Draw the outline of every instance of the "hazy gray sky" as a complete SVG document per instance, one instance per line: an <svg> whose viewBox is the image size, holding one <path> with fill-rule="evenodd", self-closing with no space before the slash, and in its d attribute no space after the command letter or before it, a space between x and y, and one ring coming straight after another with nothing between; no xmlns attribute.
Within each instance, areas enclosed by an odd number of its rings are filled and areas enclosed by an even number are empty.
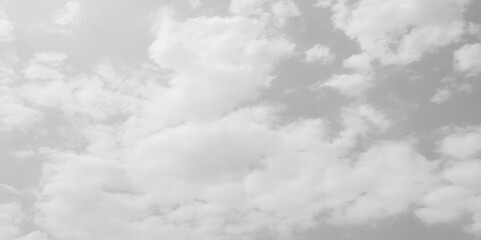
<svg viewBox="0 0 481 240"><path fill-rule="evenodd" d="M481 236L481 0L73 0L0 0L0 240L275 240L402 240L406 239L473 240Z"/></svg>

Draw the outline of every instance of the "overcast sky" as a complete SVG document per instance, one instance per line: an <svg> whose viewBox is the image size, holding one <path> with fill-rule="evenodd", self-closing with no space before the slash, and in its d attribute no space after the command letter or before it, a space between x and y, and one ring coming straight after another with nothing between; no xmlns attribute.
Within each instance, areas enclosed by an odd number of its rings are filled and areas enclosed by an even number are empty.
<svg viewBox="0 0 481 240"><path fill-rule="evenodd" d="M401 240L476 240L481 236L481 0L75 0L0 0L0 240Z"/></svg>

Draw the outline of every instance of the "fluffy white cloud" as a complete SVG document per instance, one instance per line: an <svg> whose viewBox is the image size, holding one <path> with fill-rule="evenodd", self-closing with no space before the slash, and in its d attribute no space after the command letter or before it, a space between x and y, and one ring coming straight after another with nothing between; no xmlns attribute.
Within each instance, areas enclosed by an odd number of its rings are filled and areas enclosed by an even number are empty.
<svg viewBox="0 0 481 240"><path fill-rule="evenodd" d="M333 75L331 78L324 82L320 82L315 85L315 89L327 87L332 88L338 91L343 95L350 97L356 97L360 96L373 85L373 77L369 75L363 74L343 74L339 75Z"/></svg>
<svg viewBox="0 0 481 240"><path fill-rule="evenodd" d="M52 14L52 21L57 24L60 25L67 25L76 24L80 22L82 18L82 7L80 2L78 1L67 1L64 6L56 11Z"/></svg>
<svg viewBox="0 0 481 240"><path fill-rule="evenodd" d="M239 16L227 17L200 17L177 21L173 19L172 13L166 10L161 13L157 30L157 38L152 44L149 50L151 59L162 67L173 71L169 82L169 86L157 88L157 92L144 105L139 116L132 118L130 123L134 126L140 123L149 131L163 126L189 120L206 120L219 117L243 103L255 99L260 91L268 87L273 77L269 75L273 68L280 60L289 56L293 53L294 45L285 39L282 35L274 34L267 36L264 31L266 26L263 22L253 19Z"/></svg>
<svg viewBox="0 0 481 240"><path fill-rule="evenodd" d="M53 52L46 52L42 53L38 53L34 55L27 67L23 71L25 78L32 80L57 80L57 81L61 80L65 77L63 73L62 68L59 68L64 61L67 57L66 54Z"/></svg>
<svg viewBox="0 0 481 240"><path fill-rule="evenodd" d="M358 72L368 72L372 70L371 61L370 57L365 53L360 54L352 55L343 61L343 67L352 69Z"/></svg>
<svg viewBox="0 0 481 240"><path fill-rule="evenodd" d="M436 181L435 171L438 163L430 161L417 152L410 142L384 142L375 145L360 155L359 159L351 166L347 165L341 165L331 170L325 180L324 185L327 189L330 203L336 206L333 217L335 222L346 222L363 223L371 220L399 214L407 211L410 206L418 202Z"/></svg>
<svg viewBox="0 0 481 240"><path fill-rule="evenodd" d="M444 223L458 220L466 213L469 203L472 199L473 191L459 186L443 186L426 195L423 200L424 208L419 209L416 213L419 218L428 223Z"/></svg>
<svg viewBox="0 0 481 240"><path fill-rule="evenodd" d="M452 94L450 90L445 88L439 88L441 89L437 89L435 93L431 98L430 101L434 103L439 104L446 101L450 98Z"/></svg>
<svg viewBox="0 0 481 240"><path fill-rule="evenodd" d="M466 74L468 76L475 76L481 73L481 43L476 43L474 44L467 44L463 46L459 49L454 52L454 57L455 69L459 72Z"/></svg>
<svg viewBox="0 0 481 240"><path fill-rule="evenodd" d="M2 203L0 206L0 238L7 240L13 240L21 234L20 226L19 225L24 219L25 215L23 211L22 206L16 203Z"/></svg>
<svg viewBox="0 0 481 240"><path fill-rule="evenodd" d="M195 9L201 6L202 4L203 3L199 0L190 0L190 4L193 9Z"/></svg>
<svg viewBox="0 0 481 240"><path fill-rule="evenodd" d="M42 200L38 207L42 213L37 221L58 238L75 238L79 240L96 238L109 239L154 239L160 236L168 236L172 239L204 238L213 239L246 239L259 237L261 231L287 238L295 227L307 228L319 221L362 223L404 212L431 184L430 173L437 163L430 163L417 153L410 142L389 142L377 144L357 156L350 153L360 136L366 139L372 129L385 129L391 124L384 115L370 106L363 105L347 108L343 117L344 132L332 138L321 119L301 119L283 125L278 120L278 106L263 105L255 107L243 108L214 121L194 121L165 128L133 144L121 148L117 145L116 130L109 127L92 129L88 133L91 144L84 155L51 151L46 154L51 159L45 170L45 184L42 189ZM315 216L322 213L332 215L328 219L314 220ZM343 182L339 180L338 170L344 170ZM83 179L87 172L90 180ZM396 190L389 188L394 185Z"/></svg>
<svg viewBox="0 0 481 240"><path fill-rule="evenodd" d="M333 4L334 0L317 0L317 2L313 5L316 7L320 7L325 8L329 7Z"/></svg>
<svg viewBox="0 0 481 240"><path fill-rule="evenodd" d="M328 64L332 62L336 57L336 54L332 53L330 48L327 46L321 45L316 43L313 47L305 51L305 61L308 62L318 62L322 64Z"/></svg>
<svg viewBox="0 0 481 240"><path fill-rule="evenodd" d="M481 191L481 164L477 158L481 150L481 135L478 127L471 127L463 129L455 129L455 132L446 136L440 143L440 152L452 158L454 158L458 161L446 161L443 165L443 170L440 174L441 181L423 199L420 203L422 207L416 211L417 216L424 221L431 224L438 223L448 223L462 219L467 216L471 217L471 223L465 229L476 234L481 234L481 205L479 204Z"/></svg>
<svg viewBox="0 0 481 240"><path fill-rule="evenodd" d="M0 11L0 42L8 42L13 40L15 38L14 37L13 33L15 28L14 26L9 20L4 13Z"/></svg>
<svg viewBox="0 0 481 240"><path fill-rule="evenodd" d="M479 128L475 129L461 129L458 131L445 137L439 144L439 151L445 155L456 159L465 160L473 159L479 157L479 153L481 153L481 132Z"/></svg>
<svg viewBox="0 0 481 240"><path fill-rule="evenodd" d="M289 18L297 17L301 15L300 11L297 6L293 0L232 0L230 7L231 12L237 15L255 17L260 20L264 22L272 23L277 26L283 26Z"/></svg>
<svg viewBox="0 0 481 240"><path fill-rule="evenodd" d="M0 122L2 128L26 128L39 119L39 110L51 111L72 122L79 142L71 150L47 149L18 151L16 156L36 156L44 159L45 163L37 197L35 222L49 234L34 232L23 236L18 226L22 215L19 205L0 205L0 238L11 240L46 240L50 235L58 239L89 240L224 239L243 240L264 238L291 239L294 232L322 224L366 224L406 213L414 207L419 218L429 223L451 222L469 213L472 218L471 230L481 233L480 178L481 166L476 159L481 151L481 135L478 129L463 129L445 137L438 146L443 160L429 160L419 152L415 140L383 139L394 123L386 114L370 105L357 102L346 107L339 106L339 115L322 118L284 118L283 107L272 103L259 103L259 95L271 85L276 64L293 54L295 45L279 32L286 20L301 14L292 0L233 0L230 9L232 15L217 17L204 16L182 19L168 10L161 11L154 30L155 38L148 51L154 74L145 69L127 74L108 64L102 64L92 71L80 74L73 71L65 54L52 52L38 53L22 67L23 78L16 87L5 87L5 97L0 98ZM456 41L463 32L464 23L458 13L463 11L465 1L437 0L410 1L390 0L362 0L358 2L342 0L334 4L336 25L360 42L363 52L344 59L344 67L355 72L333 75L329 80L316 84L315 88L332 88L349 97L361 97L373 83L375 75L371 60L378 59L384 64L414 62L424 54ZM326 46L316 45L306 52L306 61L332 62L332 54ZM75 18L65 13L58 16L57 23L67 25L75 23ZM69 1L65 9L74 12L80 11ZM320 6L330 6L332 1L317 1Z"/></svg>
<svg viewBox="0 0 481 240"><path fill-rule="evenodd" d="M426 53L435 51L442 47L458 41L465 32L466 23L463 18L463 13L470 0L395 0L363 0L358 2L350 0L342 0L331 6L334 11L333 20L335 26L345 31L348 36L358 41L361 49L373 59L379 60L381 64L407 64L419 60Z"/></svg>
<svg viewBox="0 0 481 240"><path fill-rule="evenodd" d="M31 80L19 87L18 94L29 103L37 108L45 109L47 108L60 110L67 116L79 116L97 121L102 121L110 119L114 117L124 116L127 112L132 112L136 107L137 103L140 99L139 95L143 93L142 81L136 81L135 72L130 76L122 76L116 75L115 69L111 69L106 65L101 65L95 73L74 75L74 73L68 71L69 66L65 64L66 55L62 53L47 52L45 53L39 53L34 56L23 72L26 78Z"/></svg>
<svg viewBox="0 0 481 240"><path fill-rule="evenodd" d="M15 240L47 240L49 239L46 234L43 233L38 231L34 231Z"/></svg>
<svg viewBox="0 0 481 240"><path fill-rule="evenodd" d="M5 96L0 97L0 130L7 130L14 129L25 130L33 126L37 122L42 119L43 115L40 111L31 108L25 105L22 101L17 98L12 97L7 95L3 95Z"/></svg>

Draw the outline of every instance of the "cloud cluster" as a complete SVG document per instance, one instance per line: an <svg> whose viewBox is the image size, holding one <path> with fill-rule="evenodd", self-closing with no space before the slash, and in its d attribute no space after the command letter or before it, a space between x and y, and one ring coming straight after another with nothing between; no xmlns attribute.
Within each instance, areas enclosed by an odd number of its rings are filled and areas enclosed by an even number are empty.
<svg viewBox="0 0 481 240"><path fill-rule="evenodd" d="M467 44L463 46L454 53L455 69L459 72L471 77L479 75L481 72L481 43L476 43L472 44Z"/></svg>
<svg viewBox="0 0 481 240"><path fill-rule="evenodd" d="M479 127L467 127L469 128L455 129L443 138L439 145L439 150L449 161L445 162L443 170L440 174L442 182L425 196L422 201L423 207L416 212L419 218L428 223L444 223L458 221L467 215L471 217L472 224L465 228L472 233L481 234L481 208L480 204L481 182L481 165L479 161L481 150L481 132Z"/></svg>
<svg viewBox="0 0 481 240"><path fill-rule="evenodd" d="M14 35L13 33L15 28L13 24L4 13L0 10L0 42L9 42L13 40L14 39Z"/></svg>
<svg viewBox="0 0 481 240"><path fill-rule="evenodd" d="M294 0L232 0L230 5L230 9L232 13L237 15L251 17L255 17L260 20L267 23L271 23L275 26L282 27L289 19L300 16L301 14Z"/></svg>
<svg viewBox="0 0 481 240"><path fill-rule="evenodd" d="M316 43L313 47L305 51L306 56L304 60L307 62L318 62L322 64L326 65L330 63L335 60L336 56L336 54L332 52L330 48L327 46L321 45Z"/></svg>
<svg viewBox="0 0 481 240"><path fill-rule="evenodd" d="M470 0L443 0L439 1L431 0L411 0L407 1L393 0L386 1L374 0L364 0L357 2L349 0L340 0L332 6L334 12L333 21L336 27L342 30L350 37L354 39L359 43L361 50L367 53L371 59L379 61L381 65L398 64L407 64L417 61L426 53L433 52L445 46L459 41L465 32L467 23L462 15Z"/></svg>
<svg viewBox="0 0 481 240"><path fill-rule="evenodd" d="M70 2L66 2L64 6L56 11L52 14L52 20L55 24L62 25L70 25L77 24L80 22L82 15L82 10L81 3L78 1L68 1Z"/></svg>
<svg viewBox="0 0 481 240"><path fill-rule="evenodd" d="M51 118L72 129L76 142L66 150L64 143L15 154L34 155L45 161L34 207L34 221L39 230L26 234L21 230L28 216L20 203L0 203L0 238L8 240L83 240L228 239L237 240L260 239L291 239L297 231L325 224L340 225L359 225L414 212L417 217L428 224L452 222L470 216L469 231L481 235L481 163L481 127L446 128L432 159L422 154L415 137L389 137L396 120L370 103L361 101L363 95L375 83L375 65L404 65L420 60L423 55L459 41L468 28L462 14L469 0L361 0L317 1L317 7L332 7L334 25L359 43L361 52L344 59L343 68L349 71L332 75L328 80L316 83L313 88L333 88L352 100L345 106L339 106L338 117L285 118L285 105L262 100L261 96L276 78L276 65L295 55L297 45L281 30L289 19L302 15L293 0L233 0L226 16L201 16L182 18L169 8L162 8L155 17L154 39L146 52L151 63L143 65L140 70L121 70L117 65L104 62L86 72L76 72L66 53L38 51L16 70L5 64L0 65L0 131L31 130L44 118ZM454 53L455 69L467 76L479 75L479 44L466 44ZM70 1L54 15L53 21L60 25L76 24L82 11L79 1ZM317 44L305 52L304 62L331 63L335 57L329 47ZM440 103L450 97L451 89L437 92L431 101ZM193 8L199 7L200 1L191 1Z"/></svg>

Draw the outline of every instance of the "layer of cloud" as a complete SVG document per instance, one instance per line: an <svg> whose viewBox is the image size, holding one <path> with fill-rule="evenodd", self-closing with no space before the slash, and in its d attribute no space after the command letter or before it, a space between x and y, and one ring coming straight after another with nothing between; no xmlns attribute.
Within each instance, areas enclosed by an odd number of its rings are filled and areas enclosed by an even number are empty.
<svg viewBox="0 0 481 240"><path fill-rule="evenodd" d="M446 130L434 153L437 159L430 159L422 154L415 137L404 138L390 137L389 132L397 123L387 114L365 101L363 96L374 83L376 75L373 59L384 65L416 62L426 53L435 51L459 40L466 29L462 14L468 1L441 0L403 1L398 0L318 1L316 6L333 8L335 25L359 42L362 51L344 60L343 67L351 72L336 73L326 81L316 83L313 88L332 88L348 98L349 106L338 106L339 114L330 118L285 117L285 105L263 101L262 94L276 78L278 63L294 55L296 46L288 36L280 31L288 20L302 15L293 0L240 1L233 0L226 16L202 16L183 18L170 9L162 9L155 20L154 39L147 52L151 62L134 71L130 69L124 72L106 62L89 71L77 73L67 54L56 52L38 52L16 69L1 65L0 131L30 130L45 117L66 121L76 141L73 147L57 142L56 147L13 152L16 157L37 157L45 161L32 217L17 203L0 203L0 238L9 240L90 239L114 240L195 239L291 239L295 232L326 224L349 225L367 224L414 212L418 218L429 224L454 222L466 216L472 217L467 230L481 235L480 178L481 131L479 127L454 128ZM470 55L477 44L467 44L455 53L457 71L470 76L477 74L476 56ZM77 23L82 12L80 2L68 2L53 18L62 27ZM314 45L306 53L306 62L331 63L334 54L326 46ZM461 90L461 85L450 82L440 88L431 100L437 104L447 100L452 92ZM44 233L37 231L27 234L20 229L31 219ZM17 196L20 191L0 183L0 188ZM193 8L198 7L199 1L191 1Z"/></svg>

